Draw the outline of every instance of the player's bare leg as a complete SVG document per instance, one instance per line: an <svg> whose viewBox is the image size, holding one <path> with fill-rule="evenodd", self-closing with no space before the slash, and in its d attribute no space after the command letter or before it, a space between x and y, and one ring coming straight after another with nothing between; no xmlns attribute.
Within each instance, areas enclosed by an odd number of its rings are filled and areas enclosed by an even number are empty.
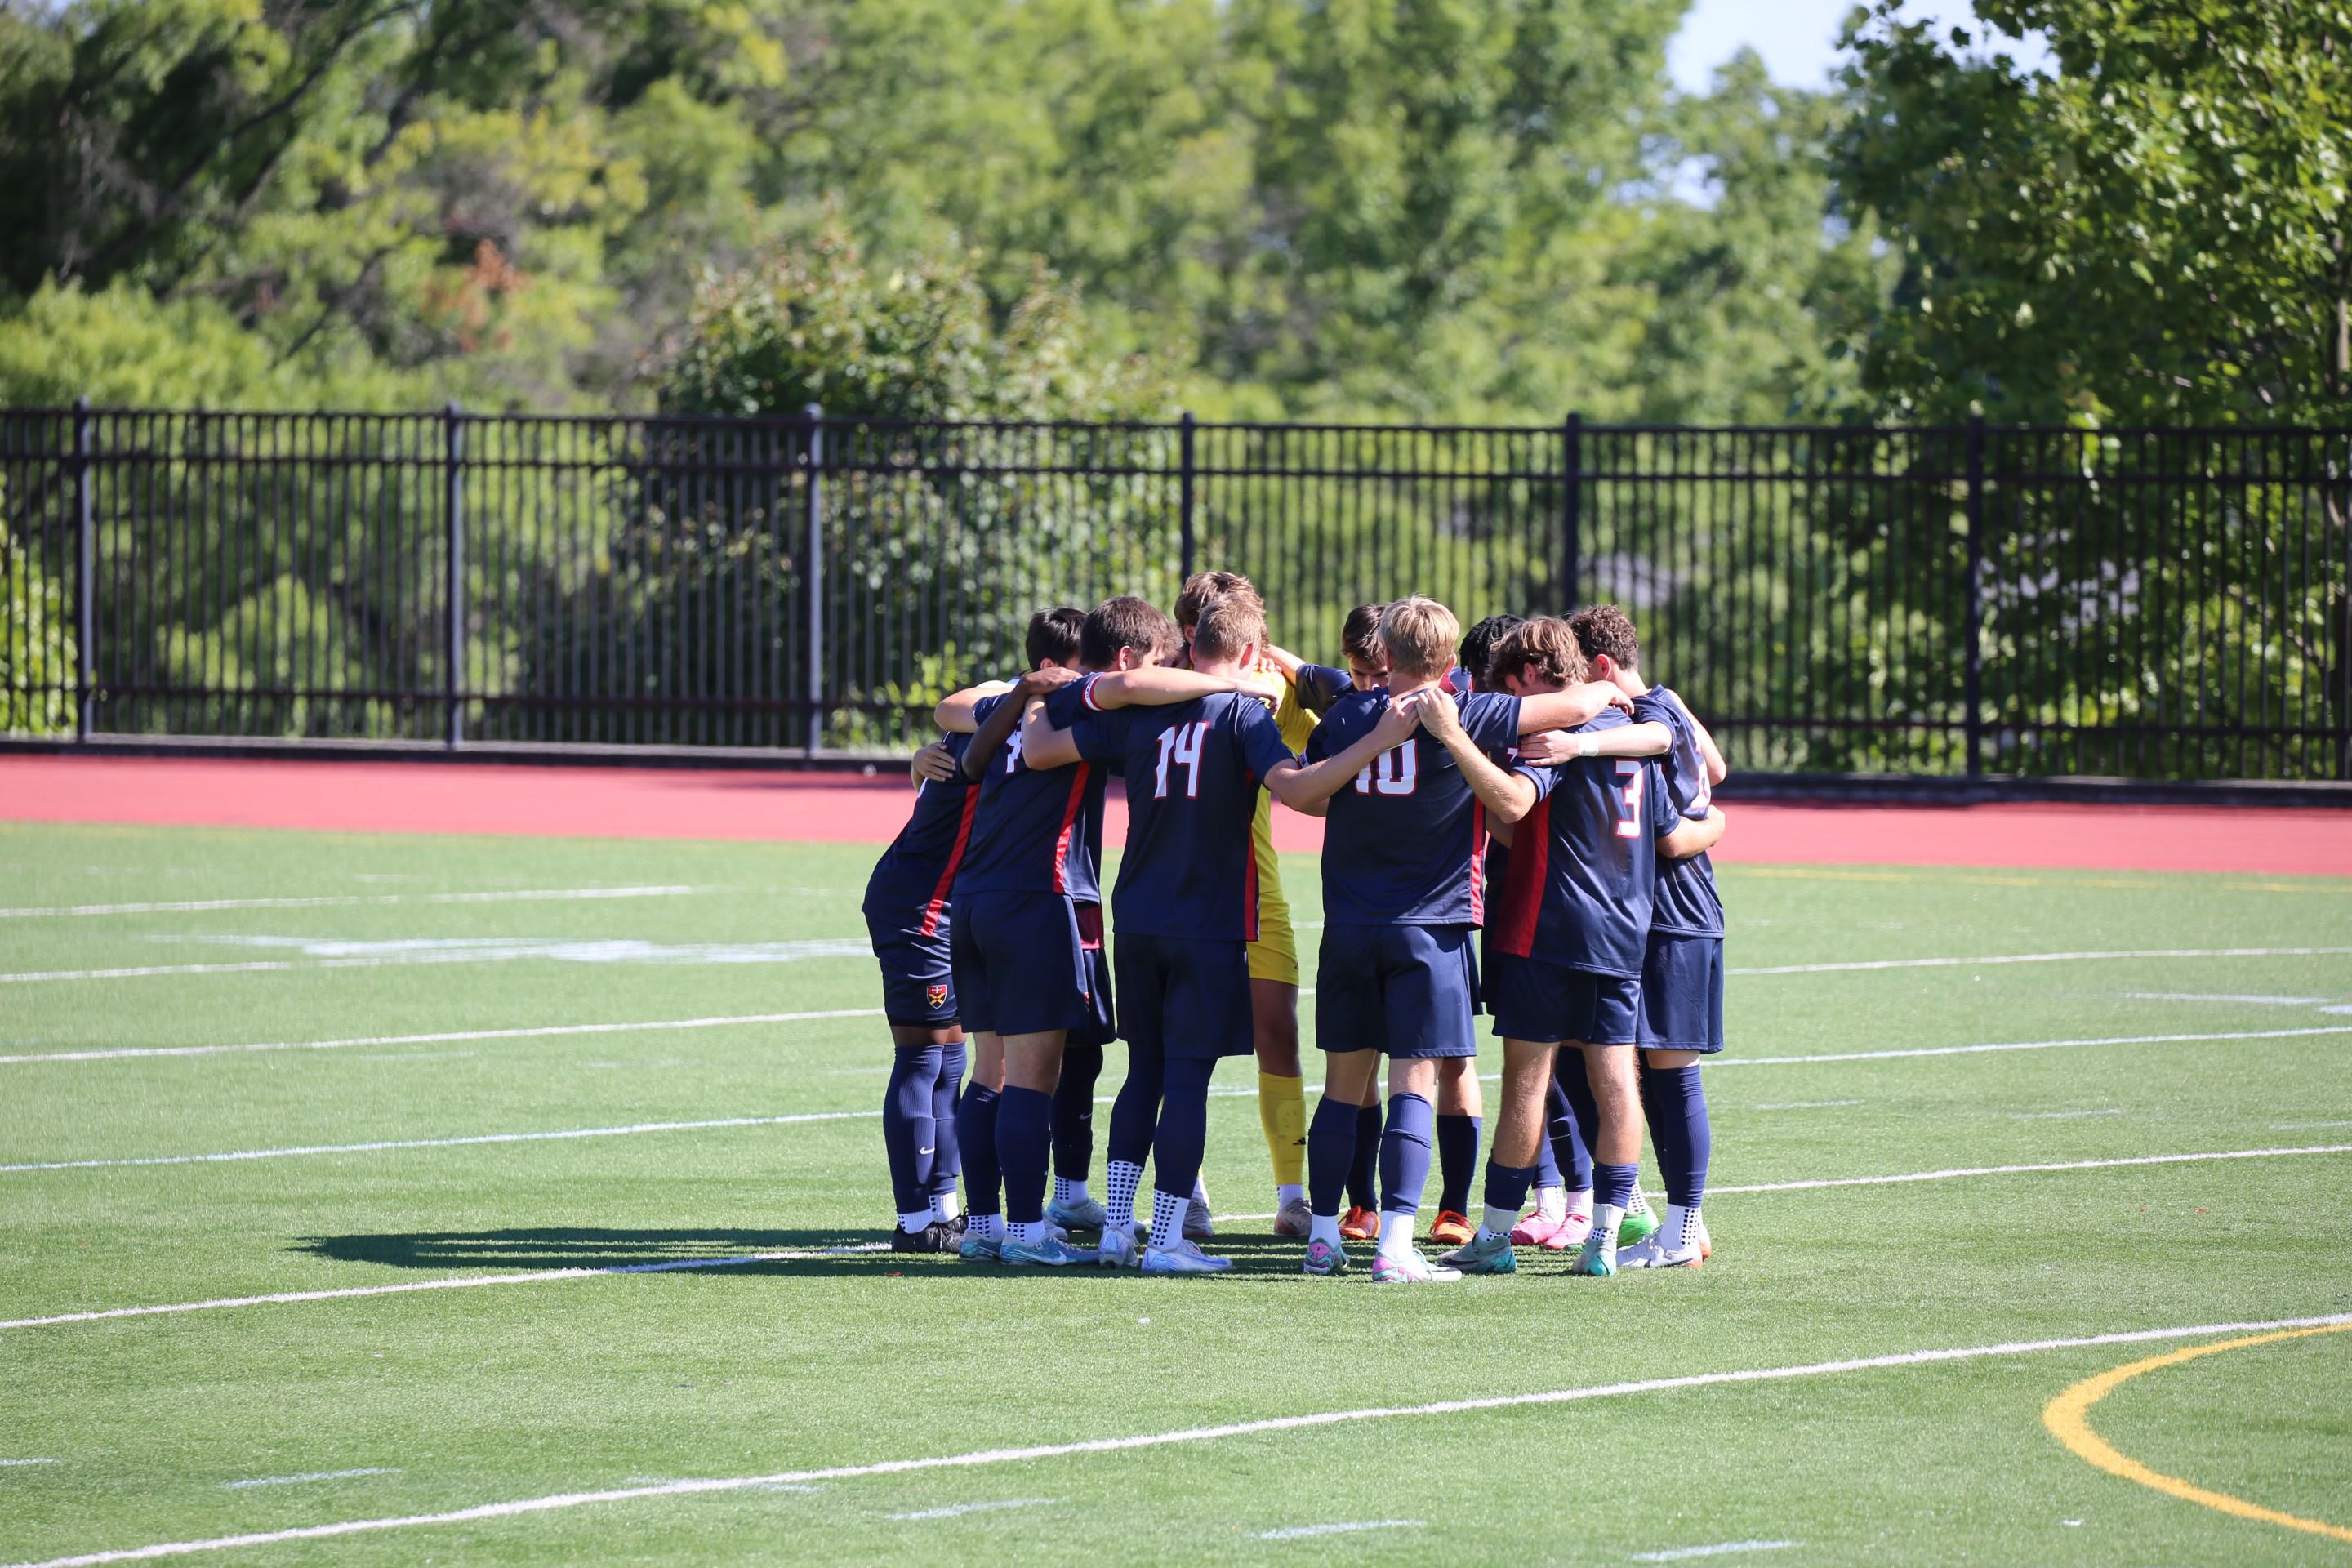
<svg viewBox="0 0 2352 1568"><path fill-rule="evenodd" d="M1483 1125L1483 1091L1476 1057L1439 1058L1436 1065L1435 1146L1441 1185L1438 1213L1428 1232L1432 1244L1452 1247L1469 1242L1475 1229L1466 1214L1472 1184L1477 1173L1477 1154Z"/></svg>
<svg viewBox="0 0 2352 1568"><path fill-rule="evenodd" d="M1308 1194L1312 1212L1305 1271L1328 1276L1343 1271L1349 1263L1340 1231L1339 1208L1357 1152L1357 1127L1360 1110L1376 1093L1379 1052L1368 1049L1327 1052L1325 1091L1308 1131Z"/></svg>
<svg viewBox="0 0 2352 1568"><path fill-rule="evenodd" d="M1557 1047L1551 1043L1506 1039L1499 1110L1490 1148L1483 1221L1470 1242L1440 1258L1441 1265L1471 1273L1509 1273L1517 1270L1511 1238L1533 1177L1549 1121L1548 1093Z"/></svg>
<svg viewBox="0 0 2352 1568"><path fill-rule="evenodd" d="M1595 1202L1592 1228L1572 1272L1603 1277L1617 1272L1618 1230L1633 1193L1643 1131L1634 1048L1631 1043L1601 1045L1572 1042L1583 1055L1587 1079L1598 1112L1599 1126L1593 1137Z"/></svg>
<svg viewBox="0 0 2352 1568"><path fill-rule="evenodd" d="M1066 1032L1055 1030L1003 1037L1004 1087L998 1120L997 1148L1005 1187L1005 1236L999 1260L1006 1263L1058 1265L1090 1260L1090 1256L1064 1247L1046 1225L1044 1211L1050 1156L1052 1097L1059 1079Z"/></svg>
<svg viewBox="0 0 2352 1568"><path fill-rule="evenodd" d="M1252 977L1250 984L1253 1015L1253 1040L1258 1077L1259 1112L1273 1166L1277 1208L1275 1235L1303 1239L1309 1234L1309 1213L1304 1191L1304 1165L1307 1150L1306 1118L1298 1041L1297 985L1281 981Z"/></svg>

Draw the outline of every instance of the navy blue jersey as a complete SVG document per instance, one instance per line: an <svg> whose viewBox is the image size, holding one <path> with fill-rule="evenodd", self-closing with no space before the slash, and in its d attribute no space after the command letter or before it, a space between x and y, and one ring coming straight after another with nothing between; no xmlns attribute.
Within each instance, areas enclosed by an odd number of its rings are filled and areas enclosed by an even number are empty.
<svg viewBox="0 0 2352 1568"><path fill-rule="evenodd" d="M1664 724L1674 736L1669 752L1660 760L1664 793L1677 814L1668 831L1684 820L1704 820L1711 804L1711 786L1695 719L1678 695L1660 686L1634 701L1635 720ZM1722 937L1725 929L1722 905L1708 858L1703 854L1680 860L1659 856L1652 928L1670 934Z"/></svg>
<svg viewBox="0 0 2352 1568"><path fill-rule="evenodd" d="M1302 664L1292 679L1300 706L1316 714L1322 714L1353 689L1351 674L1346 669L1312 664Z"/></svg>
<svg viewBox="0 0 2352 1568"><path fill-rule="evenodd" d="M1664 794L1655 763L1594 757L1551 767L1524 764L1514 771L1535 784L1538 799L1516 827L1506 887L1491 936L1495 950L1594 973L1639 976L1652 920L1656 868L1654 839L1681 820ZM1633 721L1609 708L1576 733L1622 727Z"/></svg>
<svg viewBox="0 0 2352 1568"><path fill-rule="evenodd" d="M1483 921L1486 903L1477 860L1486 841L1484 812L1448 750L1424 730L1417 730L1403 743L1378 756L1329 801L1322 863L1326 922L1332 925L1474 924ZM1351 692L1333 706L1308 742L1309 763L1342 752L1374 729L1390 705L1387 690ZM1458 699L1462 726L1474 745L1491 753L1515 745L1519 727L1519 699L1482 691Z"/></svg>
<svg viewBox="0 0 2352 1568"><path fill-rule="evenodd" d="M1111 905L1118 933L1242 942L1257 939L1257 868L1252 828L1260 790L1273 767L1295 760L1264 701L1240 693L1222 693L1168 706L1132 706L1106 711L1092 706L1090 678L1068 729L1084 758L1123 772L1129 812L1128 839Z"/></svg>
<svg viewBox="0 0 2352 1568"><path fill-rule="evenodd" d="M958 767L946 780L925 780L918 790L911 816L877 864L867 884L862 911L891 929L928 937L942 933L949 912L950 889L968 850L980 790L968 780L960 764L972 737L960 732L945 736L945 745Z"/></svg>
<svg viewBox="0 0 2352 1568"><path fill-rule="evenodd" d="M974 892L1045 892L1064 894L1081 903L1100 902L1098 874L1107 774L1101 768L1084 763L1041 771L1029 769L1022 758L1020 732L1016 728L998 757L991 759L977 787L978 799L963 863L953 881L950 897L959 900ZM982 699L974 712L982 724L1000 702L1019 700L1011 692ZM1066 686L1048 699L1049 710L1055 697L1073 689Z"/></svg>

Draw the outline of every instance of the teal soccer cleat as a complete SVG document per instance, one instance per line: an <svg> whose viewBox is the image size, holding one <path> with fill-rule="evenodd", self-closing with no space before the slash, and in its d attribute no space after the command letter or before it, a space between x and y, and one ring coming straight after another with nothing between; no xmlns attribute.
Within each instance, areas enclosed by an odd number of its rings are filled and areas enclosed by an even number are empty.
<svg viewBox="0 0 2352 1568"><path fill-rule="evenodd" d="M1587 1239L1577 1259L1569 1271L1573 1275L1592 1278L1607 1278L1615 1276L1619 1271L1617 1241L1596 1230Z"/></svg>
<svg viewBox="0 0 2352 1568"><path fill-rule="evenodd" d="M1310 1241L1303 1264L1303 1272L1310 1276L1331 1277L1345 1273L1349 1268L1351 1261L1344 1247L1318 1240Z"/></svg>
<svg viewBox="0 0 2352 1568"><path fill-rule="evenodd" d="M1066 1204L1057 1201L1049 1204L1045 1212L1048 1221L1063 1228L1065 1232L1079 1230L1098 1231L1104 1228L1109 1217L1107 1208L1098 1201L1089 1198L1083 1201Z"/></svg>
<svg viewBox="0 0 2352 1568"><path fill-rule="evenodd" d="M1442 1255L1438 1261L1442 1267L1455 1269L1465 1275L1507 1275L1516 1273L1516 1258L1509 1237L1490 1235L1482 1228L1470 1242L1453 1251Z"/></svg>
<svg viewBox="0 0 2352 1568"><path fill-rule="evenodd" d="M997 1261L1007 1266L1032 1267L1063 1267L1097 1262L1096 1250L1073 1247L1050 1235L1035 1242L1023 1243L1008 1237L1001 1244Z"/></svg>
<svg viewBox="0 0 2352 1568"><path fill-rule="evenodd" d="M1001 1244L997 1239L967 1233L961 1241L959 1255L962 1261L968 1263L994 1263L999 1261Z"/></svg>

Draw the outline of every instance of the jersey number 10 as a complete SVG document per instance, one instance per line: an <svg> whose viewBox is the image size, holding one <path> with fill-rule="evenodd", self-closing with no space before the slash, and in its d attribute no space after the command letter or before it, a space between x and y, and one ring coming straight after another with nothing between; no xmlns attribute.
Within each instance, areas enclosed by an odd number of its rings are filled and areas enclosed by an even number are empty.
<svg viewBox="0 0 2352 1568"><path fill-rule="evenodd" d="M1158 738L1155 798L1165 799L1169 795L1169 777L1171 763L1181 765L1186 773L1185 796L1197 799L1199 763L1208 725L1204 720L1171 727L1162 731Z"/></svg>
<svg viewBox="0 0 2352 1568"><path fill-rule="evenodd" d="M1417 748L1412 741L1381 753L1358 773L1353 784L1358 793L1391 795L1410 795L1415 792L1417 781Z"/></svg>

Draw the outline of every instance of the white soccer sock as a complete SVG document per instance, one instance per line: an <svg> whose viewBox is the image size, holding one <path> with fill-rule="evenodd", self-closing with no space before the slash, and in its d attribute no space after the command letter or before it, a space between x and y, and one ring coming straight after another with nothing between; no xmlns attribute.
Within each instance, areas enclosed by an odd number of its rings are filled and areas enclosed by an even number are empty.
<svg viewBox="0 0 2352 1568"><path fill-rule="evenodd" d="M1169 1250L1178 1247L1182 1242L1182 1226L1191 1200L1188 1196L1180 1195L1155 1189L1153 1212L1149 1246L1155 1250Z"/></svg>
<svg viewBox="0 0 2352 1568"><path fill-rule="evenodd" d="M1210 1202L1202 1176L1197 1173L1189 1200L1207 1206Z"/></svg>
<svg viewBox="0 0 2352 1568"><path fill-rule="evenodd" d="M1615 1246L1620 1227L1627 1210L1612 1205L1598 1205L1594 1206L1591 1237L1604 1240L1607 1245Z"/></svg>
<svg viewBox="0 0 2352 1568"><path fill-rule="evenodd" d="M1647 1198L1637 1180L1630 1202L1624 1212L1628 1214L1649 1214L1653 1212Z"/></svg>
<svg viewBox="0 0 2352 1568"><path fill-rule="evenodd" d="M1143 1168L1139 1163L1113 1160L1107 1164L1107 1196L1108 1224L1112 1226L1131 1225L1134 1219L1136 1196L1142 1178Z"/></svg>
<svg viewBox="0 0 2352 1568"><path fill-rule="evenodd" d="M1293 1203L1302 1201L1304 1197L1304 1189L1302 1184L1285 1184L1277 1183L1276 1187L1277 1208L1285 1207Z"/></svg>
<svg viewBox="0 0 2352 1568"><path fill-rule="evenodd" d="M1564 1195L1565 1214L1572 1215L1591 1215L1593 1212L1594 1190L1589 1187L1566 1192Z"/></svg>
<svg viewBox="0 0 2352 1568"><path fill-rule="evenodd" d="M1402 1261L1410 1257L1414 1250L1412 1241L1417 1214L1383 1211L1381 1217L1381 1226L1378 1240L1378 1251L1381 1256Z"/></svg>
<svg viewBox="0 0 2352 1568"><path fill-rule="evenodd" d="M1033 1245L1040 1240L1045 1228L1043 1222L1016 1222L1005 1221L1006 1239L1025 1245Z"/></svg>
<svg viewBox="0 0 2352 1568"><path fill-rule="evenodd" d="M1336 1249L1342 1247L1344 1239L1340 1234L1339 1215L1311 1215L1309 1243L1320 1241Z"/></svg>
<svg viewBox="0 0 2352 1568"><path fill-rule="evenodd" d="M1001 1214L975 1214L969 1217L967 1235L984 1240L1002 1240L1003 1233L1003 1224Z"/></svg>
<svg viewBox="0 0 2352 1568"><path fill-rule="evenodd" d="M1084 1179L1072 1181L1057 1176L1054 1178L1055 1202L1058 1205L1074 1205L1086 1203L1089 1196L1087 1182Z"/></svg>
<svg viewBox="0 0 2352 1568"><path fill-rule="evenodd" d="M1518 1214L1514 1210L1498 1209L1490 1205L1485 1207L1482 1231L1489 1235L1507 1238L1518 1222Z"/></svg>
<svg viewBox="0 0 2352 1568"><path fill-rule="evenodd" d="M932 1197L932 1213L940 1222L952 1224L961 1209L960 1195L956 1190L951 1189Z"/></svg>
<svg viewBox="0 0 2352 1568"><path fill-rule="evenodd" d="M1662 1244L1670 1251L1679 1252L1696 1248L1700 1231L1699 1208L1696 1205L1687 1207L1669 1202L1664 1223L1660 1232Z"/></svg>
<svg viewBox="0 0 2352 1568"><path fill-rule="evenodd" d="M898 1228L909 1234L919 1233L935 1221L934 1211L927 1207L923 1210L900 1213L898 1216Z"/></svg>
<svg viewBox="0 0 2352 1568"><path fill-rule="evenodd" d="M1538 1187L1535 1194L1536 1210L1539 1216L1555 1222L1565 1218L1568 1211L1566 1188L1559 1185Z"/></svg>

